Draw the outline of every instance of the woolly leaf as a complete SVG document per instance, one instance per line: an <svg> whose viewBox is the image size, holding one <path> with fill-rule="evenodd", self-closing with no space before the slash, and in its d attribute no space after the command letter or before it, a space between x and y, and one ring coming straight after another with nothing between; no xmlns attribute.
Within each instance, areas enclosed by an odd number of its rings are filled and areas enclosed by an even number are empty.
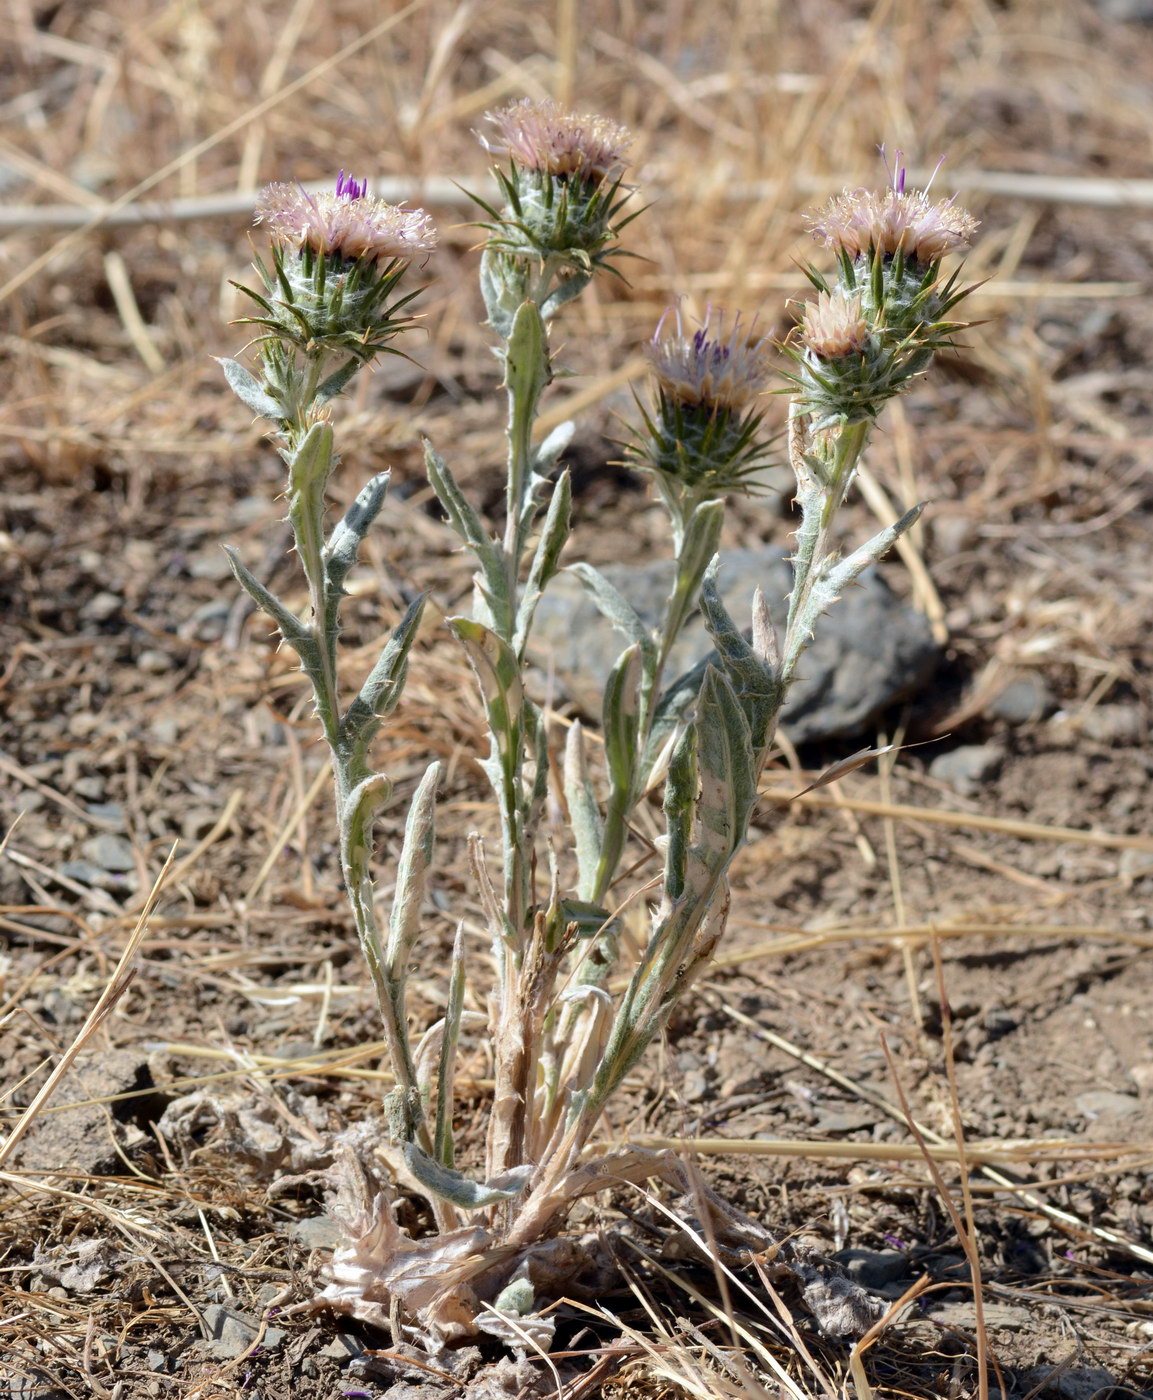
<svg viewBox="0 0 1153 1400"><path fill-rule="evenodd" d="M603 616L632 643L636 645L646 661L655 660L656 650L652 634L636 612L619 591L595 568L585 563L578 563L568 567L567 571L575 574L587 591Z"/></svg>
<svg viewBox="0 0 1153 1400"><path fill-rule="evenodd" d="M477 1182L433 1159L414 1142L406 1142L402 1147L405 1165L420 1185L431 1194L448 1201L462 1210L477 1210L504 1200L513 1199L522 1192L532 1172L531 1165L518 1166L485 1182Z"/></svg>
<svg viewBox="0 0 1153 1400"><path fill-rule="evenodd" d="M250 372L237 361L223 357L215 357L222 368L229 386L241 401L259 416L280 422L285 416L283 405L267 392Z"/></svg>
<svg viewBox="0 0 1153 1400"><path fill-rule="evenodd" d="M548 584L558 571L560 556L571 531L571 475L566 469L557 480L537 545L518 611L514 646L519 656L523 655L537 604Z"/></svg>
<svg viewBox="0 0 1153 1400"><path fill-rule="evenodd" d="M390 472L382 472L373 477L361 490L344 516L332 531L323 552L329 582L334 589L341 590L348 573L356 561L359 547L384 504L390 480Z"/></svg>

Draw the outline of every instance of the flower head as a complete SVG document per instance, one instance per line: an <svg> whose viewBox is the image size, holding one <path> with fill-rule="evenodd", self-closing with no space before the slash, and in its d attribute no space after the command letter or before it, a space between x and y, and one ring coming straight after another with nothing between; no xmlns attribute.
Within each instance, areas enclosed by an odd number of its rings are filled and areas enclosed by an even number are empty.
<svg viewBox="0 0 1153 1400"><path fill-rule="evenodd" d="M861 294L847 292L839 285L829 292L819 291L817 301L806 304L801 329L801 341L805 348L820 359L842 359L865 350L868 344L869 328L863 313Z"/></svg>
<svg viewBox="0 0 1153 1400"><path fill-rule="evenodd" d="M485 116L496 129L496 139L491 141L481 136L482 144L494 155L507 157L521 169L558 177L598 183L621 174L626 164L625 154L631 142L630 133L623 127L603 117L571 113L552 101L538 102L524 99Z"/></svg>
<svg viewBox="0 0 1153 1400"><path fill-rule="evenodd" d="M979 223L953 199L932 201L926 191L905 189L905 167L898 165L892 175L889 188L882 191L859 189L844 192L807 217L813 237L824 245L854 258L872 251L886 257L902 252L905 257L923 265L934 264L947 254L966 251Z"/></svg>
<svg viewBox="0 0 1153 1400"><path fill-rule="evenodd" d="M664 314L647 350L660 393L683 405L726 411L742 411L766 388L768 376L768 339L756 336L753 327L746 329L737 313L726 336L724 311L718 311L715 328L711 325L713 310L710 306L703 324L690 335L685 333L679 308ZM675 318L675 334L665 333L671 316Z"/></svg>
<svg viewBox="0 0 1153 1400"><path fill-rule="evenodd" d="M259 340L267 396L287 409L285 420L300 418L298 358L302 356L311 366L307 377L317 408L342 391L357 369L382 353L399 353L388 343L413 323L405 308L417 292L397 294L414 258L436 247L436 230L425 211L402 209L367 195L367 182L340 172L333 191L313 195L297 184L272 184L259 195L255 220L267 226L271 240L271 267L256 259L264 290L240 286L262 314L244 318L242 323L261 328Z"/></svg>
<svg viewBox="0 0 1153 1400"><path fill-rule="evenodd" d="M726 331L725 312L710 309L703 324L687 333L679 308L664 314L647 351L656 387L656 401L651 414L642 408L645 432L636 434L630 450L638 466L650 472L671 515L678 541L697 503L719 499L745 485L750 475L764 465L767 450L761 436L763 412L755 402L766 391L769 373L769 341L735 315Z"/></svg>
<svg viewBox="0 0 1153 1400"><path fill-rule="evenodd" d="M517 308L525 301L535 302L546 320L581 292L598 270L616 271L611 261L622 254L614 245L621 231L635 214L621 217L631 192L621 185L630 133L606 118L570 113L554 103L523 100L486 116L497 132L493 141L479 135L489 153L509 159L507 168L496 166L494 173L504 198L500 209L478 200L490 219L480 226L488 231L481 280L490 324L507 339Z"/></svg>
<svg viewBox="0 0 1153 1400"><path fill-rule="evenodd" d="M367 196L367 183L340 173L334 193L310 194L298 185L283 183L269 185L260 195L256 208L256 222L265 224L274 243L310 249L316 255L377 265L400 261L407 262L436 247L436 231L429 216L421 209L407 210Z"/></svg>

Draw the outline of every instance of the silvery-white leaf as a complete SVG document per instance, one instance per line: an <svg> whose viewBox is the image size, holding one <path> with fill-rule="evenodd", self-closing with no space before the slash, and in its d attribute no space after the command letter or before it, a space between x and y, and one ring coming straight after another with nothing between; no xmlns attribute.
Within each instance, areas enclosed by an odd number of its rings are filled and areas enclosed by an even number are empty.
<svg viewBox="0 0 1153 1400"><path fill-rule="evenodd" d="M222 368L229 386L241 401L257 415L280 422L285 417L283 405L268 393L248 370L237 361L224 357L215 357Z"/></svg>
<svg viewBox="0 0 1153 1400"><path fill-rule="evenodd" d="M513 1199L522 1192L533 1171L532 1165L521 1165L498 1175L485 1182L477 1182L433 1159L414 1142L406 1142L402 1148L405 1164L417 1181L424 1189L464 1210L477 1210L500 1201Z"/></svg>

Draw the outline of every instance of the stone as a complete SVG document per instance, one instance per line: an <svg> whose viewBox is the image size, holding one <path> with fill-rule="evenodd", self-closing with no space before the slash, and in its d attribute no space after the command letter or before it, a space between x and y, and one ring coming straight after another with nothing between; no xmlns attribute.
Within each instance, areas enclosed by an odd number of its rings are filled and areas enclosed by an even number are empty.
<svg viewBox="0 0 1153 1400"><path fill-rule="evenodd" d="M13 1152L14 1164L22 1171L56 1171L72 1169L91 1174L122 1173L126 1168L115 1142L127 1152L145 1142L145 1134L131 1119L156 1116L156 1108L149 1095L142 1099L122 1099L109 1104L91 1103L38 1116ZM67 1077L57 1098L61 1102L95 1099L152 1088L153 1082L146 1060L128 1049L82 1053Z"/></svg>
<svg viewBox="0 0 1153 1400"><path fill-rule="evenodd" d="M794 744L852 736L868 731L876 716L926 683L940 654L925 616L901 602L876 571L870 568L821 621L816 638L805 653L782 714L782 726ZM575 575L562 574L549 587L538 608L530 653L534 662L559 684L565 696L593 718L599 718L604 681L627 642L600 614ZM720 579L723 602L738 625L747 626L754 588L761 587L779 630L783 628L792 574L785 554L768 546L755 550L734 550L723 556ZM609 564L600 571L624 595L645 623L656 625L673 582L673 564L665 559L640 565ZM709 656L712 645L698 614L693 615L672 653L665 671L665 685Z"/></svg>
<svg viewBox="0 0 1153 1400"><path fill-rule="evenodd" d="M934 779L947 784L963 796L973 795L996 774L1003 760L1003 751L998 745L990 743L979 745L963 745L938 755L931 761L928 774Z"/></svg>
<svg viewBox="0 0 1153 1400"><path fill-rule="evenodd" d="M1135 849L1127 849L1122 851L1118 861L1118 876L1125 880L1134 880L1144 878L1153 874L1153 852L1142 851Z"/></svg>
<svg viewBox="0 0 1153 1400"><path fill-rule="evenodd" d="M911 1270L912 1265L907 1255L900 1251L891 1250L875 1251L862 1248L847 1248L831 1256L841 1266L852 1280L868 1290L879 1290Z"/></svg>
<svg viewBox="0 0 1153 1400"><path fill-rule="evenodd" d="M202 1318L211 1335L204 1346L215 1359L230 1360L240 1357L252 1348L260 1332L260 1322L257 1318L220 1304L210 1304L203 1309ZM280 1346L286 1334L283 1328L267 1326L259 1343L262 1352L274 1351Z"/></svg>
<svg viewBox="0 0 1153 1400"><path fill-rule="evenodd" d="M1094 1120L1116 1121L1131 1116L1140 1111L1141 1105L1138 1099L1130 1095L1102 1090L1083 1093L1077 1096L1074 1102L1077 1110L1087 1118Z"/></svg>
<svg viewBox="0 0 1153 1400"><path fill-rule="evenodd" d="M364 1354L366 1350L364 1343L354 1335L349 1333L339 1333L336 1337L319 1350L316 1355L328 1358L344 1363Z"/></svg>
<svg viewBox="0 0 1153 1400"><path fill-rule="evenodd" d="M1153 24L1153 0L1090 0L1104 20L1116 22Z"/></svg>
<svg viewBox="0 0 1153 1400"><path fill-rule="evenodd" d="M986 706L986 714L989 718L1001 720L1009 724L1018 725L1047 718L1056 708L1056 701L1051 691L1040 676L1029 674L1012 679Z"/></svg>
<svg viewBox="0 0 1153 1400"><path fill-rule="evenodd" d="M82 616L93 622L106 622L119 613L123 605L123 599L118 595L109 591L102 591L95 594L82 609Z"/></svg>
<svg viewBox="0 0 1153 1400"><path fill-rule="evenodd" d="M1107 746L1120 747L1145 746L1149 739L1149 727L1138 707L1134 705L1112 704L1101 704L1088 711L1081 720L1081 731L1086 738Z"/></svg>
<svg viewBox="0 0 1153 1400"><path fill-rule="evenodd" d="M122 836L109 833L104 833L85 841L80 849L82 857L101 869L114 873L124 873L136 870L136 860L131 842Z"/></svg>
<svg viewBox="0 0 1153 1400"><path fill-rule="evenodd" d="M812 1126L814 1133L836 1134L858 1131L872 1128L880 1116L880 1111L866 1105L837 1108L818 1107L816 1120Z"/></svg>
<svg viewBox="0 0 1153 1400"><path fill-rule="evenodd" d="M1103 1368L1091 1367L1038 1366L1021 1374L1019 1384L1024 1394L1036 1394L1049 1397L1056 1396L1065 1400L1103 1400L1118 1392L1114 1375ZM1130 1390L1126 1387L1121 1393L1130 1394Z"/></svg>
<svg viewBox="0 0 1153 1400"><path fill-rule="evenodd" d="M310 1250L334 1250L345 1241L346 1235L337 1224L326 1215L305 1218L290 1226L290 1234L304 1248Z"/></svg>

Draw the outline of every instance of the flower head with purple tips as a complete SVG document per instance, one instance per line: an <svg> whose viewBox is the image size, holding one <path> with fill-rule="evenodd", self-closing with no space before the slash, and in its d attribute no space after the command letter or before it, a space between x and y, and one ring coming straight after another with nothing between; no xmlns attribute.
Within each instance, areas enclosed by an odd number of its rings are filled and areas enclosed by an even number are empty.
<svg viewBox="0 0 1153 1400"><path fill-rule="evenodd" d="M823 245L854 258L872 252L889 257L901 252L908 259L925 266L934 264L947 254L965 252L978 226L976 219L952 199L932 201L926 190L906 190L906 169L900 162L903 153L897 151L897 163L889 169L889 187L881 191L863 189L847 190L807 217L813 236Z"/></svg>
<svg viewBox="0 0 1153 1400"><path fill-rule="evenodd" d="M283 182L270 185L260 195L256 208L257 222L266 225L274 244L308 248L317 255L379 265L399 261L408 262L436 247L436 232L430 217L420 209L407 210L367 196L367 183L340 172L334 193L311 194L298 185Z"/></svg>
<svg viewBox="0 0 1153 1400"><path fill-rule="evenodd" d="M682 404L724 411L743 410L768 387L768 340L755 334L755 324L745 327L738 312L726 332L724 310L715 311L710 305L703 323L691 335L686 334L679 307L664 314L646 351L661 393ZM671 335L667 327L676 326Z"/></svg>

